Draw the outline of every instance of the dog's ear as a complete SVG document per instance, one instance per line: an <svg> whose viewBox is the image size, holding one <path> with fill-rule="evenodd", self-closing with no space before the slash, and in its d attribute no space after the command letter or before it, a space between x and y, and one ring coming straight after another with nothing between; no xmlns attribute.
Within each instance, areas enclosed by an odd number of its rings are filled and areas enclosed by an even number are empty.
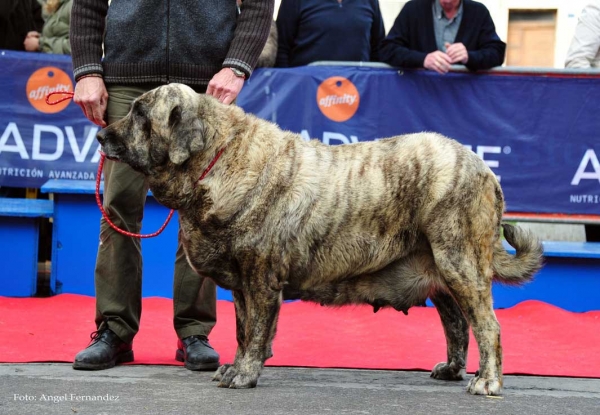
<svg viewBox="0 0 600 415"><path fill-rule="evenodd" d="M190 116L186 116L178 104L172 110L169 117L170 138L169 153L169 158L171 162L177 165L181 165L193 154L204 149L203 126L196 114Z"/></svg>

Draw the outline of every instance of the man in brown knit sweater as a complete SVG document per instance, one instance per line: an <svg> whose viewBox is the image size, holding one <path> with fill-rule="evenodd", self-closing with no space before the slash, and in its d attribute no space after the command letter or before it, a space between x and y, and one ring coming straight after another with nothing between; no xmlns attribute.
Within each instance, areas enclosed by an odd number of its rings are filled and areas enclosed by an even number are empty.
<svg viewBox="0 0 600 415"><path fill-rule="evenodd" d="M227 105L233 102L255 66L268 36L273 14L274 0L245 0L238 15L235 1L177 0L112 1L104 0L74 0L71 19L71 46L76 85L74 99L89 120L102 127L121 119L129 112L131 102L145 92L161 84L177 82L187 84L198 92L212 95ZM120 363L133 361L132 341L138 330L141 313L142 262L140 240L118 234L102 219L95 273L97 330L90 345L75 357L73 368L93 370L106 369ZM211 370L219 367L219 356L208 343L208 336L216 321L216 288L215 283L190 269L180 243L176 255L174 282L174 326L179 338L176 356L189 370ZM104 167L104 207L113 222L122 229L139 234L148 185L144 177L126 165L107 160Z"/></svg>

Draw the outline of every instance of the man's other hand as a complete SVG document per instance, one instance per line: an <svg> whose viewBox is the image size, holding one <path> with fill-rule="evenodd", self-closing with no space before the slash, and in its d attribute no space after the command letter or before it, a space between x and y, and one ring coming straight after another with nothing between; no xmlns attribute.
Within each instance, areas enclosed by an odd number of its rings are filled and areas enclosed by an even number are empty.
<svg viewBox="0 0 600 415"><path fill-rule="evenodd" d="M230 104L236 99L244 84L244 79L235 75L230 68L223 68L216 74L213 77L209 83L206 93L216 98L221 102L225 104Z"/></svg>
<svg viewBox="0 0 600 415"><path fill-rule="evenodd" d="M464 44L460 43L453 43L455 44L445 43L446 50L446 54L450 57L452 64L459 63L465 65L468 61L468 52Z"/></svg>

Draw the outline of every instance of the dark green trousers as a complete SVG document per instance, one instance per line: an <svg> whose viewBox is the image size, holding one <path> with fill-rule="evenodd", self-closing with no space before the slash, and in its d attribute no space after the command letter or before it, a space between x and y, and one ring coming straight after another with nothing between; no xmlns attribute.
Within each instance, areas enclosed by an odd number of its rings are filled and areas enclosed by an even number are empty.
<svg viewBox="0 0 600 415"><path fill-rule="evenodd" d="M96 323L99 328L103 322L125 342L131 343L139 328L141 314L142 282L142 256L140 239L125 236L113 230L102 217L101 222L100 239L95 271L96 307ZM185 257L182 246L179 240L175 263L173 298L174 312L174 327L179 338L184 338L193 335L208 335L216 323L216 284L211 280L201 276L191 269ZM140 233L148 185L146 178L123 163L106 160L104 167L104 194L103 205L110 218L119 228L136 233ZM108 123L113 123L127 115L133 100L151 88L143 86L108 86L109 97L107 109ZM164 278L171 278L165 274Z"/></svg>

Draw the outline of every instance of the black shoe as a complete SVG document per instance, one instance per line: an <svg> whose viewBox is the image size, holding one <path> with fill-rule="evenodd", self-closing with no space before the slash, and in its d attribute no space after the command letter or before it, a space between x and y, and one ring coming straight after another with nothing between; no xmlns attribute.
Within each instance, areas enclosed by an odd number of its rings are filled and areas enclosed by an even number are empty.
<svg viewBox="0 0 600 415"><path fill-rule="evenodd" d="M105 327L91 334L92 342L88 347L77 354L73 364L73 369L84 370L101 370L111 368L120 363L132 362L134 358L131 344L124 343L112 330Z"/></svg>
<svg viewBox="0 0 600 415"><path fill-rule="evenodd" d="M184 362L184 366L190 370L215 370L220 366L219 359L219 355L209 343L206 336L197 336L190 336L178 341L178 347L175 358L177 361Z"/></svg>

